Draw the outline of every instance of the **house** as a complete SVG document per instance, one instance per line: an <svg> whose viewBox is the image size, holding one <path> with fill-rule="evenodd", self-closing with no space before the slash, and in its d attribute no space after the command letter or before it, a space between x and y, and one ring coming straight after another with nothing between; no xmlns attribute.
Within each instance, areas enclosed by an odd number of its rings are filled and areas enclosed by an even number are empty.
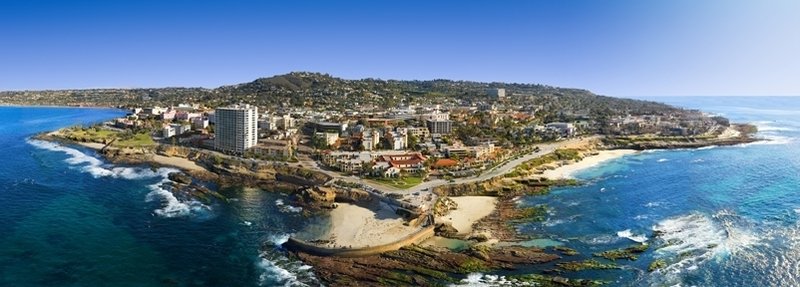
<svg viewBox="0 0 800 287"><path fill-rule="evenodd" d="M394 167L399 169L404 172L416 172L420 171L424 169L424 162L428 158L423 155L419 153L403 153L405 154L383 155L378 158L379 162L383 162L387 163L389 167Z"/></svg>
<svg viewBox="0 0 800 287"><path fill-rule="evenodd" d="M260 155L273 158L281 158L286 159L290 158L294 155L295 147L293 142L289 140L278 140L264 139L258 141L258 144L254 147L252 149L253 152Z"/></svg>

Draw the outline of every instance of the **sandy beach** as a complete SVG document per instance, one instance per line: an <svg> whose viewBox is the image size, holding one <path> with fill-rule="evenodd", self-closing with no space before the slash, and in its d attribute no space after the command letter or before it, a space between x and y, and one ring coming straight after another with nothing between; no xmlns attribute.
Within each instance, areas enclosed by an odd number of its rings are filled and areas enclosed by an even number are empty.
<svg viewBox="0 0 800 287"><path fill-rule="evenodd" d="M464 235L472 233L472 225L480 219L489 215L495 210L498 198L490 196L462 196L460 197L449 197L457 203L458 207L456 210L452 210L448 215L437 218L436 222L449 223L460 232L457 233Z"/></svg>
<svg viewBox="0 0 800 287"><path fill-rule="evenodd" d="M561 166L551 170L547 170L540 176L550 179L557 179L572 178L572 175L579 171L596 166L604 162L622 157L623 156L637 153L636 150L621 149L619 150L606 150L598 151L598 154L586 157L578 162Z"/></svg>
<svg viewBox="0 0 800 287"><path fill-rule="evenodd" d="M406 236L417 230L417 228L403 225L406 220L395 214L390 207L383 203L380 204L380 209L376 210L372 210L352 204L344 203L338 203L338 207L334 209L330 212L331 220L331 228L327 235L319 239L333 241L333 245L329 245L329 247L338 246L345 246L354 248L359 247L374 246L389 243Z"/></svg>

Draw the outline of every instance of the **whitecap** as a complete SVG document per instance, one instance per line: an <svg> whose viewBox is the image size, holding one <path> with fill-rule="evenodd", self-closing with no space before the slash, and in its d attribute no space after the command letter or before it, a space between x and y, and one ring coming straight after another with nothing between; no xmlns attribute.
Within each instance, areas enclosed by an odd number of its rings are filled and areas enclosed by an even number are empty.
<svg viewBox="0 0 800 287"><path fill-rule="evenodd" d="M672 263L660 272L665 274L669 273L674 274L678 272L694 270L691 267L700 264L715 256L727 254L735 254L757 243L761 240L749 231L735 226L732 220L736 215L729 211L723 210L711 217L697 213L690 214L663 220L653 226L653 230L659 234L658 240L662 241L663 246L655 250L655 255L662 258L671 258Z"/></svg>
<svg viewBox="0 0 800 287"><path fill-rule="evenodd" d="M649 208L656 207L660 206L662 203L663 202L649 202L644 205L644 206Z"/></svg>
<svg viewBox="0 0 800 287"><path fill-rule="evenodd" d="M194 200L181 201L171 192L164 188L171 182L168 178L168 174L180 171L174 168L160 168L156 169L132 167L113 167L109 165L105 165L101 160L86 154L76 149L63 146L55 143L38 140L28 140L28 143L38 148L65 153L70 156L64 161L73 166L81 165L79 170L89 173L95 178L110 177L131 180L135 180L161 178L160 182L147 186L152 191L146 195L145 200L149 202L159 198L163 200L164 206L153 211L158 215L164 217L177 217L201 214L206 214L210 210L209 206L205 205L198 201Z"/></svg>
<svg viewBox="0 0 800 287"><path fill-rule="evenodd" d="M278 199L275 201L275 205L280 208L278 209L282 212L300 213L303 209L302 207L296 207L291 205L285 204L283 200L282 199Z"/></svg>
<svg viewBox="0 0 800 287"><path fill-rule="evenodd" d="M196 200L191 200L181 201L171 192L162 187L170 181L165 177L161 182L147 186L151 189L151 192L147 194L146 201L153 201L159 198L163 200L163 206L153 211L159 216L169 218L176 217L180 217L192 215L204 215L210 213L210 207Z"/></svg>
<svg viewBox="0 0 800 287"><path fill-rule="evenodd" d="M660 163L669 161L669 160L665 158L660 158L662 159L659 159L656 161Z"/></svg>
<svg viewBox="0 0 800 287"><path fill-rule="evenodd" d="M314 275L312 266L307 265L295 259L291 259L285 255L280 246L288 240L291 234L278 234L269 236L268 242L274 245L274 250L267 250L261 253L257 265L262 271L259 277L259 286L320 286L321 282Z"/></svg>
<svg viewBox="0 0 800 287"><path fill-rule="evenodd" d="M635 242L642 243L647 242L648 238L645 234L640 235L636 235L631 232L631 229L625 229L627 230L619 231L616 233L618 237L625 238L629 239Z"/></svg>

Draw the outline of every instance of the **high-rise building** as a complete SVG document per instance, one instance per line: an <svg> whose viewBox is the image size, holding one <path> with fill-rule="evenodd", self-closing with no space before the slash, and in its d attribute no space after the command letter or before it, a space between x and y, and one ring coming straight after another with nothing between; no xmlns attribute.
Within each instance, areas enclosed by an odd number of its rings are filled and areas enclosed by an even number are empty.
<svg viewBox="0 0 800 287"><path fill-rule="evenodd" d="M256 145L258 139L258 135L257 131L258 127L258 111L257 107L248 105L233 105L227 107L217 108L214 113L216 118L215 130L215 149L226 152L242 153L247 149Z"/></svg>

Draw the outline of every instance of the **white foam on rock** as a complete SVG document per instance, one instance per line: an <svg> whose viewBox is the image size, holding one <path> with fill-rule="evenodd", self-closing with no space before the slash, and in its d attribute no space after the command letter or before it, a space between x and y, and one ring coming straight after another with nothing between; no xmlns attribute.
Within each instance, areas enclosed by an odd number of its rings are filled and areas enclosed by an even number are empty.
<svg viewBox="0 0 800 287"><path fill-rule="evenodd" d="M299 261L287 257L280 249L282 244L286 242L290 236L289 234L272 235L268 239L269 242L274 245L274 250L265 251L260 254L257 266L263 271L259 276L259 286L284 286L289 287L312 286L320 286L321 282L316 278L312 270L312 266L306 265Z"/></svg>
<svg viewBox="0 0 800 287"><path fill-rule="evenodd" d="M281 212L285 212L298 213L302 211L304 209L301 207L296 207L291 205L285 204L283 200L278 198L275 202L276 206L278 207Z"/></svg>
<svg viewBox="0 0 800 287"><path fill-rule="evenodd" d="M658 239L662 241L664 246L654 251L654 255L670 262L668 266L656 272L655 275L664 275L660 278L661 283L674 282L679 279L677 274L694 270L705 261L720 256L734 255L759 242L760 238L748 231L735 227L732 219L737 215L723 210L712 216L696 213L676 217L663 220L656 224L652 229L659 234Z"/></svg>
<svg viewBox="0 0 800 287"><path fill-rule="evenodd" d="M627 230L619 231L616 233L618 237L625 238L626 238L635 242L642 243L646 242L648 240L647 236L643 234L639 235L636 235L632 233L631 229L625 229Z"/></svg>

